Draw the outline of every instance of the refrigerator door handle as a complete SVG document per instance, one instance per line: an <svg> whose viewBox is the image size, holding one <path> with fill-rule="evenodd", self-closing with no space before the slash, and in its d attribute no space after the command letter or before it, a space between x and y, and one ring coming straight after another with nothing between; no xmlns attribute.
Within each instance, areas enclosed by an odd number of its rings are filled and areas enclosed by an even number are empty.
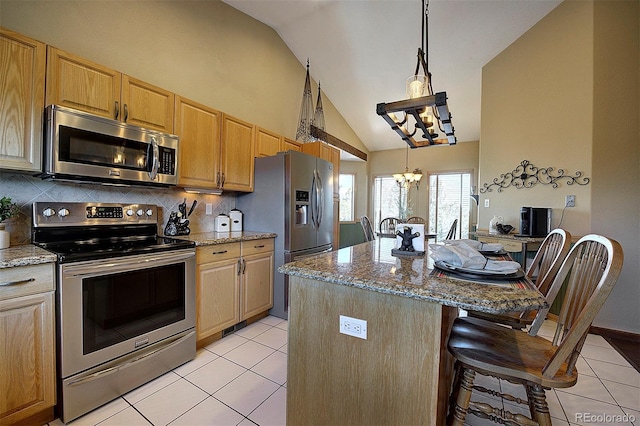
<svg viewBox="0 0 640 426"><path fill-rule="evenodd" d="M317 181L316 183L317 175L315 168L313 171L313 176L311 190L310 204L311 214L312 221L314 228L318 228L317 217Z"/></svg>
<svg viewBox="0 0 640 426"><path fill-rule="evenodd" d="M318 188L317 195L318 199L317 203L318 209L318 229L320 226L323 218L324 208L324 190L322 180L319 173L317 173L317 182Z"/></svg>

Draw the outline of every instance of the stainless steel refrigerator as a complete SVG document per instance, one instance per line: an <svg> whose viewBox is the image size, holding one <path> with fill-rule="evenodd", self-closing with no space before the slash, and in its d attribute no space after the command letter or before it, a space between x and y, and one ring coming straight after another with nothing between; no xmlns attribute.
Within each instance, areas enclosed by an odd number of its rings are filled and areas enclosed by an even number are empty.
<svg viewBox="0 0 640 426"><path fill-rule="evenodd" d="M286 319L288 312L288 277L277 271L278 267L285 263L332 250L333 237L333 184L333 165L328 161L296 151L280 152L275 156L255 158L255 167L254 192L237 196L236 207L242 211L244 216L244 229L249 231L276 232L275 246L274 305L270 314Z"/></svg>

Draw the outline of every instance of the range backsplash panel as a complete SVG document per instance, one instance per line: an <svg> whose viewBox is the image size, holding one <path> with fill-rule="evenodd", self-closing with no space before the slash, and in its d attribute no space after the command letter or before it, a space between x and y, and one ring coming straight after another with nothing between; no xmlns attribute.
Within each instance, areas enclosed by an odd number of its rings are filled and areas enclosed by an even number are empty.
<svg viewBox="0 0 640 426"><path fill-rule="evenodd" d="M11 232L11 246L31 243L31 211L33 202L59 201L80 202L113 202L155 204L159 207L159 234L163 231L171 211L178 211L178 205L187 199L187 204L191 205L194 199L198 201L197 207L189 217L191 233L210 232L215 230L214 218L219 214L226 214L235 207L235 194L213 195L187 193L179 188L156 188L104 185L89 183L50 182L26 174L10 173L0 173L0 196L8 196L21 207L19 215L4 222L7 230ZM213 210L211 215L205 215L206 204L213 204Z"/></svg>

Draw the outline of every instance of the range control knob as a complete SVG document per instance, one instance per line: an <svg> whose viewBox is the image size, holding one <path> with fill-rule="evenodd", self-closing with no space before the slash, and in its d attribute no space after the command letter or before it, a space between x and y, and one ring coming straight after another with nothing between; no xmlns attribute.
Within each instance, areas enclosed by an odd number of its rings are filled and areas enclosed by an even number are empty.
<svg viewBox="0 0 640 426"><path fill-rule="evenodd" d="M141 209L140 209L136 211L137 216L142 216L144 213L145 212Z"/></svg>
<svg viewBox="0 0 640 426"><path fill-rule="evenodd" d="M153 210L151 209L147 209L146 211L146 215L148 216L152 216L153 214Z"/></svg>
<svg viewBox="0 0 640 426"><path fill-rule="evenodd" d="M59 216L62 217L68 216L70 213L69 209L63 208L59 210L58 213Z"/></svg>
<svg viewBox="0 0 640 426"><path fill-rule="evenodd" d="M54 216L56 214L55 210L54 210L50 208L47 208L42 212L43 216L48 217Z"/></svg>
<svg viewBox="0 0 640 426"><path fill-rule="evenodd" d="M129 216L133 216L134 214L134 210L130 208L126 210L126 215Z"/></svg>

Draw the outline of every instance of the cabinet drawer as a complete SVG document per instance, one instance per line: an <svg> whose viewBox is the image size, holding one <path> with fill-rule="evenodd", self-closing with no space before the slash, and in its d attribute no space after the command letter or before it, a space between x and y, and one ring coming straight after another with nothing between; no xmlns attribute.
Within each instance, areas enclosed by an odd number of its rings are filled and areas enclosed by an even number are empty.
<svg viewBox="0 0 640 426"><path fill-rule="evenodd" d="M267 239L253 240L247 241L243 241L243 256L246 256L254 254L261 253L270 252L274 250L274 238L269 238Z"/></svg>
<svg viewBox="0 0 640 426"><path fill-rule="evenodd" d="M196 254L196 262L198 265L212 262L240 257L240 243L226 243L224 244L220 244L198 247Z"/></svg>
<svg viewBox="0 0 640 426"><path fill-rule="evenodd" d="M48 264L31 265L8 268L3 268L0 280L0 300L2 300L55 290L54 281L54 263L46 263Z"/></svg>

